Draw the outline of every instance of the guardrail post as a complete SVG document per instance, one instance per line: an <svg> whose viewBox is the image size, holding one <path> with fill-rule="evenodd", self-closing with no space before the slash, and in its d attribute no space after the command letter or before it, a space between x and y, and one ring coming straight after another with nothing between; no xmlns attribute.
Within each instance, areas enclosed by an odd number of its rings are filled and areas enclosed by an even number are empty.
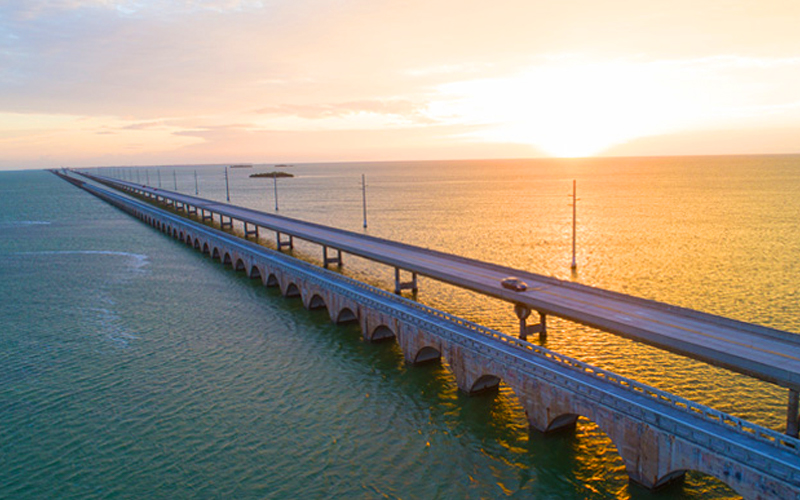
<svg viewBox="0 0 800 500"><path fill-rule="evenodd" d="M791 389L789 391L789 398L787 414L787 427L786 434L797 439L800 428L800 419L798 415L798 411L800 406L800 394L797 390Z"/></svg>

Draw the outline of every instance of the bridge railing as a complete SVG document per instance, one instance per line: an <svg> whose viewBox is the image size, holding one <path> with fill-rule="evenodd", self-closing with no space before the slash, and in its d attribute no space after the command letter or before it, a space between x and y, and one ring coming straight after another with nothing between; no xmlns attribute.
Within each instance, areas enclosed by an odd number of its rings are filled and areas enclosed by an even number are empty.
<svg viewBox="0 0 800 500"><path fill-rule="evenodd" d="M720 411L595 366L546 348L433 308L342 275L327 270L243 239L233 236L237 240L230 243L250 252L257 251L274 261L279 260L280 264L293 268L306 275L307 279L328 285L360 289L365 293L408 308L477 334L481 337L502 343L524 353L614 385L623 390L646 396L680 411L711 422L725 425L733 430L796 455L800 457L800 440ZM186 218L163 211L151 205L92 186L93 190L98 190L124 203L152 213L160 217L165 217L215 238L223 237L232 238L231 234L200 225Z"/></svg>
<svg viewBox="0 0 800 500"><path fill-rule="evenodd" d="M547 360L613 384L625 390L648 396L655 400L672 406L677 409L716 423L721 423L766 443L778 446L800 456L800 440L731 415L620 375L546 348L484 326L390 293L367 284L345 277L340 277L348 281L348 285L358 287L368 292L393 301L402 301L406 306L492 339L497 340L531 355Z"/></svg>

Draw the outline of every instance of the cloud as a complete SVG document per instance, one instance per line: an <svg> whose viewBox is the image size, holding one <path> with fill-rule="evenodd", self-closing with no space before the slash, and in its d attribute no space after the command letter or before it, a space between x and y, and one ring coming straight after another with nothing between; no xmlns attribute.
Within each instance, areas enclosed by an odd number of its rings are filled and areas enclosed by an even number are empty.
<svg viewBox="0 0 800 500"><path fill-rule="evenodd" d="M309 120L318 120L336 118L345 118L363 114L392 116L402 119L408 123L427 124L436 123L426 113L426 105L403 99L393 99L383 100L375 99L335 103L302 105L286 104L273 105L255 110L256 114L280 116L279 117L291 116Z"/></svg>

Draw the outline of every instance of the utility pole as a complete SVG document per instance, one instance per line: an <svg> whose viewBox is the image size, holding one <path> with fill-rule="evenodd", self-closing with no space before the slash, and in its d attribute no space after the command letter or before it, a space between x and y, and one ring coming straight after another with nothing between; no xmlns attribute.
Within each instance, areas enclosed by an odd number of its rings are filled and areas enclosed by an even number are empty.
<svg viewBox="0 0 800 500"><path fill-rule="evenodd" d="M160 189L162 188L160 172L160 169L157 169L158 179L158 188Z"/></svg>
<svg viewBox="0 0 800 500"><path fill-rule="evenodd" d="M279 211L278 197L277 182L277 172L275 172L274 174L273 172L274 188L275 209L276 212Z"/></svg>
<svg viewBox="0 0 800 500"><path fill-rule="evenodd" d="M226 198L227 202L230 202L229 179L228 181L228 168L226 165L225 170L226 192Z"/></svg>
<svg viewBox="0 0 800 500"><path fill-rule="evenodd" d="M177 171L173 170L174 189L176 191L177 191L177 187L176 172Z"/></svg>
<svg viewBox="0 0 800 500"><path fill-rule="evenodd" d="M199 190L198 181L197 172L195 169L194 173L195 181L196 195L199 195Z"/></svg>
<svg viewBox="0 0 800 500"><path fill-rule="evenodd" d="M571 269L574 270L577 268L576 257L576 204L577 200L576 195L576 180L573 180L572 206L573 210L572 225L572 258Z"/></svg>
<svg viewBox="0 0 800 500"><path fill-rule="evenodd" d="M362 174L362 193L363 215L363 227L367 229L367 214L366 195L365 174Z"/></svg>

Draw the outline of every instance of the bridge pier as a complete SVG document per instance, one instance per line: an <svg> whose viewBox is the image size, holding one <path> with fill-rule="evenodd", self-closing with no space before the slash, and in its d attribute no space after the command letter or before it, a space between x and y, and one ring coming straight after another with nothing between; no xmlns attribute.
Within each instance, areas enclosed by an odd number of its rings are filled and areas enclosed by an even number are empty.
<svg viewBox="0 0 800 500"><path fill-rule="evenodd" d="M187 205L187 213L190 215L197 215L197 207L189 205Z"/></svg>
<svg viewBox="0 0 800 500"><path fill-rule="evenodd" d="M220 225L223 230L227 227L228 228L232 229L233 227L233 219L230 217L228 217L226 222L224 215L220 214Z"/></svg>
<svg viewBox="0 0 800 500"><path fill-rule="evenodd" d="M213 212L208 211L208 215L205 209L201 209L201 220L204 222L208 220L214 221L213 220Z"/></svg>
<svg viewBox="0 0 800 500"><path fill-rule="evenodd" d="M246 240L249 236L254 236L257 240L259 236L259 228L257 225L253 225L254 229L249 229L250 225L247 221L243 221L244 227L244 231Z"/></svg>
<svg viewBox="0 0 800 500"><path fill-rule="evenodd" d="M407 282L402 282L400 277L401 269L395 266L395 288L394 293L400 295L402 290L409 289L413 291L411 292L416 294L418 292L417 277L417 273L412 272L412 277L411 281Z"/></svg>
<svg viewBox="0 0 800 500"><path fill-rule="evenodd" d="M786 434L797 439L800 428L800 417L798 413L800 405L800 393L794 389L789 389L789 397L787 415L787 425Z"/></svg>
<svg viewBox="0 0 800 500"><path fill-rule="evenodd" d="M330 257L328 255L328 251L329 247L323 244L323 264L325 268L328 268L329 264L335 264L339 267L343 266L342 265L342 258L340 249L336 249L336 256Z"/></svg>
<svg viewBox="0 0 800 500"><path fill-rule="evenodd" d="M543 341L547 339L546 313L538 312L540 320L538 324L531 325L527 325L526 322L531 313L531 309L521 304L516 304L514 310L520 322L520 329L519 338L522 340L527 341L528 335L538 333L540 341Z"/></svg>
<svg viewBox="0 0 800 500"><path fill-rule="evenodd" d="M288 234L288 240L282 240L282 233L276 231L277 243L277 248L280 252L284 248L293 249L293 236Z"/></svg>

